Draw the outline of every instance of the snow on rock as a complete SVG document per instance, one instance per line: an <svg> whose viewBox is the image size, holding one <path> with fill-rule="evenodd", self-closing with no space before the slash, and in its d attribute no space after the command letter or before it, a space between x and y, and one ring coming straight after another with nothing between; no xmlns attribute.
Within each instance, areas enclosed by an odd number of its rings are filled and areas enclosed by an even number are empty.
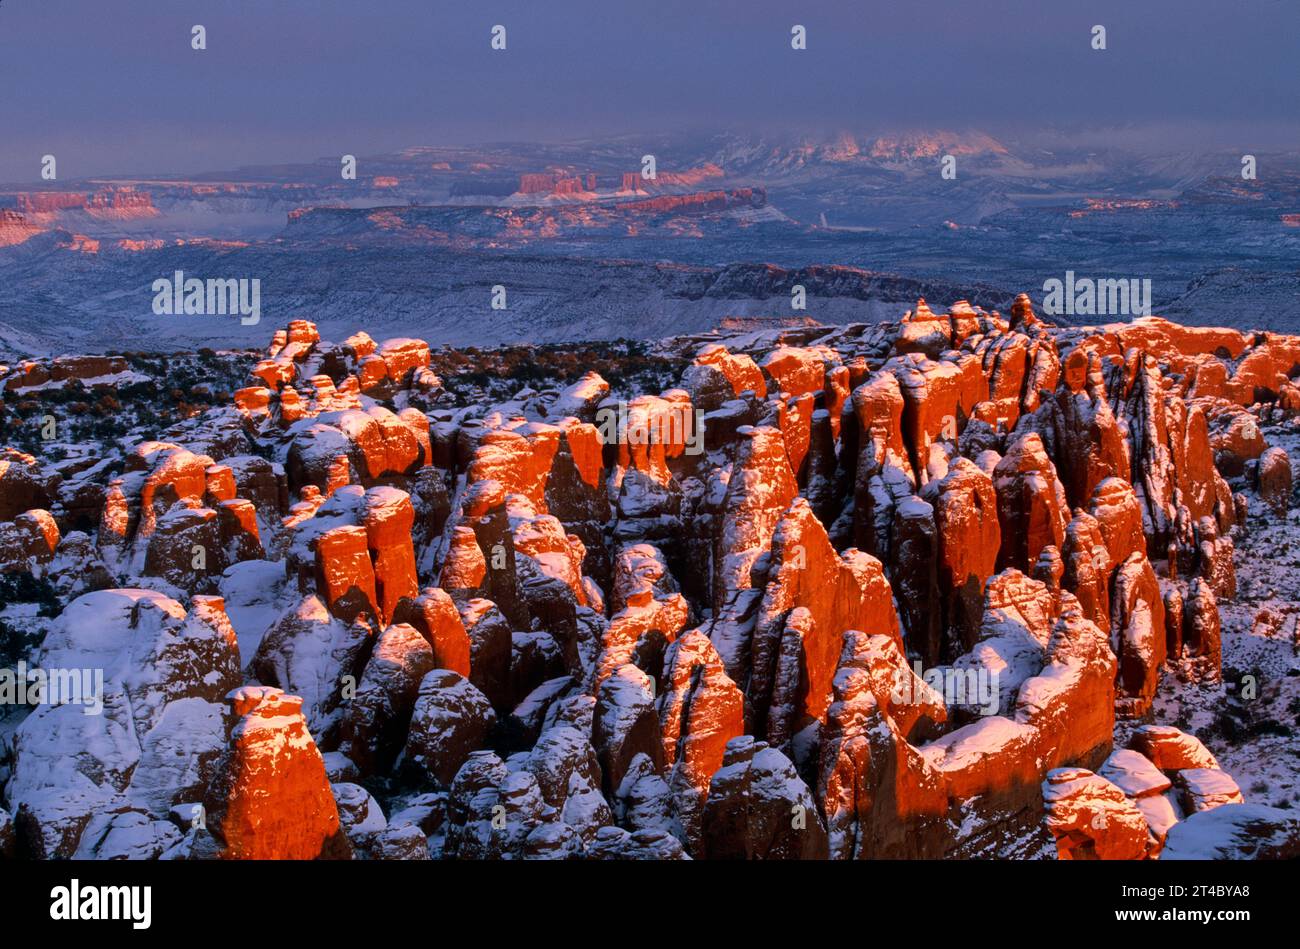
<svg viewBox="0 0 1300 949"><path fill-rule="evenodd" d="M1221 770L1210 768L1191 768L1178 771L1175 776L1184 810L1189 813L1211 809L1226 804L1237 804L1244 803L1242 793L1231 776Z"/></svg>
<svg viewBox="0 0 1300 949"><path fill-rule="evenodd" d="M1285 516L1289 508L1292 490L1293 476L1291 462L1284 448L1275 445L1268 448L1259 458L1257 478L1260 497L1278 516Z"/></svg>
<svg viewBox="0 0 1300 949"><path fill-rule="evenodd" d="M236 859L313 859L324 856L345 857L350 855L321 755L311 735L302 712L302 699L272 687L244 686L229 693L233 721L227 745L205 797L206 824L220 845L220 856Z"/></svg>
<svg viewBox="0 0 1300 949"><path fill-rule="evenodd" d="M654 702L654 684L652 679L631 663L621 666L603 681L600 687L593 722L592 743L596 750L603 780L603 789L607 795L620 786L637 756L647 756L657 772L663 767L663 747L659 732L659 724Z"/></svg>
<svg viewBox="0 0 1300 949"><path fill-rule="evenodd" d="M1089 859L1118 860L1140 859L1146 855L1148 843L1146 819L1120 788L1098 775L1081 768L1061 768L1048 773L1043 790L1046 812L1046 825L1056 842L1058 857L1063 860Z"/></svg>
<svg viewBox="0 0 1300 949"><path fill-rule="evenodd" d="M703 820L705 831L700 856L709 859L825 859L828 851L827 837L815 799L788 759L778 751L748 736L740 736L727 743L722 766L712 777Z"/></svg>
<svg viewBox="0 0 1300 949"><path fill-rule="evenodd" d="M14 767L5 793L30 852L44 856L71 856L92 814L126 800L162 818L176 801L205 788L225 741L221 726L225 693L239 683L239 653L220 597L195 597L189 613L176 601L150 591L125 589L89 593L72 602L46 637L38 661L43 668L73 671L84 691L79 701L40 705L20 725L14 739Z"/></svg>
<svg viewBox="0 0 1300 949"><path fill-rule="evenodd" d="M403 624L391 626L380 635L346 710L340 730L340 746L363 774L389 770L402 750L423 677L435 668L435 658L431 647L414 627Z"/></svg>
<svg viewBox="0 0 1300 949"><path fill-rule="evenodd" d="M1143 554L1135 552L1116 570L1111 608L1111 630L1112 648L1119 660L1117 711L1124 716L1137 718L1145 714L1153 700L1166 654L1167 643L1163 596L1153 569Z"/></svg>
<svg viewBox="0 0 1300 949"><path fill-rule="evenodd" d="M246 665L258 653L261 642L267 631L292 604L290 595L287 589L284 563L255 559L233 564L223 572L218 589L225 603L228 616L237 636L240 654Z"/></svg>
<svg viewBox="0 0 1300 949"><path fill-rule="evenodd" d="M250 672L262 683L289 690L299 697L310 726L319 735L331 734L339 725L344 686L356 680L374 632L362 621L346 623L330 613L323 601L314 594L305 597L292 609L283 614L264 635L249 665Z"/></svg>
<svg viewBox="0 0 1300 949"><path fill-rule="evenodd" d="M1156 768L1168 772L1199 768L1218 769L1218 762L1200 740L1171 726L1147 725L1135 731L1130 741L1130 747L1150 760Z"/></svg>
<svg viewBox="0 0 1300 949"><path fill-rule="evenodd" d="M545 729L522 765L534 776L542 798L577 835L585 843L590 843L600 828L613 823L612 812L601 791L601 771L596 752L585 736L590 730L580 731L563 721Z"/></svg>
<svg viewBox="0 0 1300 949"><path fill-rule="evenodd" d="M1300 856L1300 818L1288 811L1257 804L1230 804L1193 814L1170 830L1161 860L1216 860L1249 859L1293 860Z"/></svg>
<svg viewBox="0 0 1300 949"><path fill-rule="evenodd" d="M936 572L936 602L918 604L922 608L928 607L935 614L941 638L936 652L933 645L917 642L916 647L927 662L951 661L972 647L976 641L983 612L984 585L993 574L1001 544L1001 529L996 515L997 495L991 479L970 460L958 456L948 468L945 476L928 482L922 496L931 504L935 525L936 546L933 556ZM899 566L901 570L924 570L923 562Z"/></svg>
<svg viewBox="0 0 1300 949"><path fill-rule="evenodd" d="M1069 511L1064 489L1057 477L1057 469L1047 454L1039 433L1029 432L1012 444L993 472L993 477L998 499L998 517L1001 528L1002 542L997 563L1001 569L1012 567L1029 572L1043 548L1050 545L1060 548L1064 541Z"/></svg>
<svg viewBox="0 0 1300 949"><path fill-rule="evenodd" d="M407 338L328 341L305 319L279 330L230 401L156 433L141 425L116 443L0 451L0 579L25 601L0 603L0 620L30 665L104 672L93 715L77 704L41 705L0 718L0 855L194 860L220 856L517 859L1280 856L1294 851L1294 735L1300 558L1290 459L1300 452L1300 340L1271 334L1184 327L1154 318L1096 327L1054 327L1020 297L1007 318L960 301L947 312L922 300L901 319L869 324L716 331L662 342L616 377L534 354L557 374L522 387L508 375L519 353L479 352L483 372L466 373L463 355ZM33 361L10 375L29 382L67 369ZM43 400L46 386L22 384L23 399Z"/></svg>
<svg viewBox="0 0 1300 949"><path fill-rule="evenodd" d="M853 629L888 635L901 645L901 634L893 593L878 559L852 549L838 555L805 498L796 499L778 522L773 535L767 580L755 622L747 699L753 709L769 708L770 715L753 714L755 730L764 731L772 743L782 746L813 720L823 720L830 701L830 685L841 653L843 631Z"/></svg>
<svg viewBox="0 0 1300 949"><path fill-rule="evenodd" d="M404 756L423 768L438 785L448 787L471 752L480 747L491 728L495 725L496 717L486 697L466 679L451 670L435 669L424 675L418 686Z"/></svg>
<svg viewBox="0 0 1300 949"><path fill-rule="evenodd" d="M388 822L377 800L360 785L345 782L331 784L330 790L336 806L340 825L354 848L354 852L358 850L368 850L374 839L388 829Z"/></svg>
<svg viewBox="0 0 1300 949"><path fill-rule="evenodd" d="M699 844L701 830L700 823L710 780L722 763L727 741L743 733L743 699L739 689L726 673L721 659L711 643L699 630L682 635L669 649L664 660L666 685L659 702L659 717L665 764L671 769L669 782L676 812L693 847Z"/></svg>

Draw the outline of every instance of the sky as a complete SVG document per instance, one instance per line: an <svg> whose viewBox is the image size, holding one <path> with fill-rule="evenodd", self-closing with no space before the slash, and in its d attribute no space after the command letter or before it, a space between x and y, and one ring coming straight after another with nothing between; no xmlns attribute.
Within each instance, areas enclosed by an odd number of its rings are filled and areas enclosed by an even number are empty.
<svg viewBox="0 0 1300 949"><path fill-rule="evenodd" d="M181 173L349 154L368 155L414 145L582 138L697 128L751 128L764 131L912 128L1112 128L1218 138L1245 151L1271 143L1300 149L1300 0L579 0L19 0L0 0L0 181L39 183L41 155L56 155L60 179L112 174ZM807 27L807 50L790 49L794 24ZM490 49L492 26L506 26L506 51ZM206 26L207 50L191 49L192 25ZM1091 49L1093 25L1106 27L1107 50Z"/></svg>

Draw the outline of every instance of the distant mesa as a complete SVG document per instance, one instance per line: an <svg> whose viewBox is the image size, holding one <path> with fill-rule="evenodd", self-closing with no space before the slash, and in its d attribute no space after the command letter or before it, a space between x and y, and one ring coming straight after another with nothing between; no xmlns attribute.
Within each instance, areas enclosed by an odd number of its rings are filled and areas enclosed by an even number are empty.
<svg viewBox="0 0 1300 949"><path fill-rule="evenodd" d="M157 217L159 213L153 204L152 195L146 191L138 191L132 187L113 187L89 193L74 191L21 192L0 196L0 203L12 202L12 209L39 223L50 223L63 212L82 211L100 219L129 219Z"/></svg>
<svg viewBox="0 0 1300 949"><path fill-rule="evenodd" d="M781 329L813 327L821 325L817 320L809 316L728 315L721 318L716 328L720 331L739 333Z"/></svg>
<svg viewBox="0 0 1300 949"><path fill-rule="evenodd" d="M15 198L18 208L25 213L49 213L69 209L85 207L87 199L85 195L76 193L52 192L39 192L26 194L17 194Z"/></svg>
<svg viewBox="0 0 1300 949"><path fill-rule="evenodd" d="M755 187L672 195L661 195L644 199L620 203L617 207L625 212L660 213L687 211L700 212L722 211L740 207L762 208L767 204L766 189Z"/></svg>
<svg viewBox="0 0 1300 949"><path fill-rule="evenodd" d="M484 207L450 210L436 205L411 205L406 207L352 208L331 205L296 208L288 211L286 233L298 238L315 237L331 239L366 234L417 243L459 247L513 244L568 235L581 236L645 233L648 227L656 236L675 237L699 234L703 226L732 226L722 220L701 225L696 219L733 212L743 215L767 209L767 192L759 187L746 187L737 189L673 193L595 194L583 191L576 201L546 202L556 191L541 192L541 203L527 201L508 207ZM473 229L464 226L462 222L471 217L476 223Z"/></svg>
<svg viewBox="0 0 1300 949"><path fill-rule="evenodd" d="M598 176L594 173L573 174L562 170L521 174L515 195L537 195L561 197L593 194L599 190ZM616 193L649 193L656 188L693 188L708 180L725 177L725 172L717 165L709 163L679 172L664 171L658 173L654 179L645 179L639 171L622 172Z"/></svg>
<svg viewBox="0 0 1300 949"><path fill-rule="evenodd" d="M547 194L559 196L576 194L595 191L597 187L597 179L594 173L570 176L554 172L545 173L526 173L521 175L517 194Z"/></svg>
<svg viewBox="0 0 1300 949"><path fill-rule="evenodd" d="M10 246L23 243L35 235L42 232L42 228L28 221L23 214L16 211L5 209L0 209L0 246Z"/></svg>
<svg viewBox="0 0 1300 949"><path fill-rule="evenodd" d="M1072 218L1080 218L1096 213L1113 212L1127 210L1152 210L1178 207L1178 202L1163 201L1152 199L1112 199L1088 198L1085 202L1085 208L1073 210L1068 214Z"/></svg>
<svg viewBox="0 0 1300 949"><path fill-rule="evenodd" d="M640 172L625 172L622 176L620 190L630 192L648 192L651 188L680 187L696 187L709 180L725 177L725 171L716 164L708 163L703 165L680 172L666 171L659 171L653 180L644 178Z"/></svg>
<svg viewBox="0 0 1300 949"><path fill-rule="evenodd" d="M707 180L725 177L725 172L723 168L713 163L707 163L702 165L679 172L669 171L659 171L653 182L659 185L668 186L695 187Z"/></svg>

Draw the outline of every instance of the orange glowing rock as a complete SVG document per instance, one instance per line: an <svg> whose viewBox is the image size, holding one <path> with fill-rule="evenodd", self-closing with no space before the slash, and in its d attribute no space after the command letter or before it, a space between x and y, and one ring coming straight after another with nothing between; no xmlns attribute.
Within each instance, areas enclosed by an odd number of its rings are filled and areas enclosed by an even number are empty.
<svg viewBox="0 0 1300 949"><path fill-rule="evenodd" d="M271 687L244 686L228 695L235 721L229 733L229 745L216 770L205 801L207 825L219 842L219 856L234 859L314 859L326 856L346 856L350 851L340 829L339 817L321 756L302 716L302 700Z"/></svg>

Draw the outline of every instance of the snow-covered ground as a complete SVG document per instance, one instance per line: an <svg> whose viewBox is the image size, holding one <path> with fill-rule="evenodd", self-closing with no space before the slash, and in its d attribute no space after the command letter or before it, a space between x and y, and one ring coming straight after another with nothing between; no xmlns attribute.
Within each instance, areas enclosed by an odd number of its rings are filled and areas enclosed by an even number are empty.
<svg viewBox="0 0 1300 949"><path fill-rule="evenodd" d="M1216 756L1222 768L1235 778L1247 802L1289 808L1300 806L1300 658L1297 652L1297 617L1300 612L1300 509L1293 505L1285 520L1266 508L1255 492L1247 492L1250 499L1247 539L1238 538L1235 559L1238 583L1237 597L1221 600L1223 684L1216 686L1182 684L1171 672L1164 673L1153 711L1153 721L1195 733ZM1282 446L1292 459L1300 458L1300 428L1289 422L1262 425L1268 444ZM1136 723L1125 722L1117 726L1117 747Z"/></svg>

